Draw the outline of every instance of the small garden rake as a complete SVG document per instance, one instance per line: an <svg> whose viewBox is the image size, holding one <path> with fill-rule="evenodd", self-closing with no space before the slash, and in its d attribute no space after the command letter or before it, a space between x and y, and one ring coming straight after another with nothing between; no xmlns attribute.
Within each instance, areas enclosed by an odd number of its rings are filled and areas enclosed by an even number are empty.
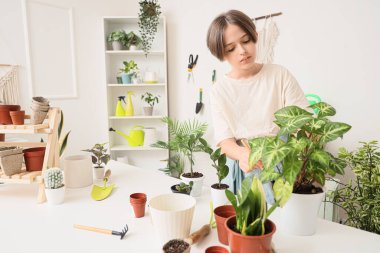
<svg viewBox="0 0 380 253"><path fill-rule="evenodd" d="M109 234L120 236L121 241L122 240L127 232L128 232L128 226L127 223L121 232L117 231L115 231L107 229L98 228L87 226L76 224L74 224L74 228L91 231L100 233Z"/></svg>

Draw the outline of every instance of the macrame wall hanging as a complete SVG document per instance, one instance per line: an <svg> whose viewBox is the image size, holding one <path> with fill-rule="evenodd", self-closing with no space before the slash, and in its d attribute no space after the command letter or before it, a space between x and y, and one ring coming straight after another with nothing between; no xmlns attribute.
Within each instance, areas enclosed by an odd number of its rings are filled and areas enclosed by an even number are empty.
<svg viewBox="0 0 380 253"><path fill-rule="evenodd" d="M1 64L0 65L0 103L5 104L12 104L16 105L19 104L19 82L18 71L19 67L15 65Z"/></svg>
<svg viewBox="0 0 380 253"><path fill-rule="evenodd" d="M274 48L277 42L279 34L279 30L276 23L272 17L282 15L282 13L275 13L269 15L258 17L252 19L255 24L257 29L257 21L261 19L266 19L263 28L258 32L257 51L256 62L261 63L272 63L274 60Z"/></svg>

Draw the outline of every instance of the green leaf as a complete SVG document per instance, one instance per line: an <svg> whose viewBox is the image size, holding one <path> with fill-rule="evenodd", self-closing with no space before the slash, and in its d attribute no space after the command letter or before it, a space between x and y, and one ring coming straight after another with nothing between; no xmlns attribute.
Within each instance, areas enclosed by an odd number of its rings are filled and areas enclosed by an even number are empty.
<svg viewBox="0 0 380 253"><path fill-rule="evenodd" d="M218 160L218 166L224 166L226 163L226 154L225 156L224 154L220 156Z"/></svg>
<svg viewBox="0 0 380 253"><path fill-rule="evenodd" d="M69 135L71 131L69 131L64 137L62 143L61 147L60 145L59 156L61 157L65 150L67 145Z"/></svg>
<svg viewBox="0 0 380 253"><path fill-rule="evenodd" d="M315 149L310 155L310 159L316 162L322 166L323 168L327 168L329 165L331 158L331 156L325 151L319 149Z"/></svg>
<svg viewBox="0 0 380 253"><path fill-rule="evenodd" d="M221 152L221 148L219 148L213 152L210 157L211 157L212 161L214 161L218 160L219 157Z"/></svg>
<svg viewBox="0 0 380 253"><path fill-rule="evenodd" d="M327 122L323 128L322 135L320 141L322 143L326 143L334 140L338 138L338 137L342 137L343 135L351 129L351 126L347 124L343 123L335 122Z"/></svg>
<svg viewBox="0 0 380 253"><path fill-rule="evenodd" d="M273 186L274 196L277 202L278 200L280 207L283 207L285 204L289 199L291 195L293 190L293 186L287 182L285 182L282 178L278 178L274 184Z"/></svg>
<svg viewBox="0 0 380 253"><path fill-rule="evenodd" d="M287 145L291 147L293 151L298 153L302 151L310 144L310 140L308 138L304 137L297 138L291 137L290 137L287 143Z"/></svg>
<svg viewBox="0 0 380 253"><path fill-rule="evenodd" d="M313 133L321 133L321 129L323 129L323 127L327 122L326 120L315 118L314 118L307 124L302 127L307 131Z"/></svg>
<svg viewBox="0 0 380 253"><path fill-rule="evenodd" d="M63 128L64 120L63 112L61 110L60 121L58 127L58 139L60 139L61 133Z"/></svg>
<svg viewBox="0 0 380 253"><path fill-rule="evenodd" d="M230 190L226 189L225 192L227 198L233 206L236 212L238 209L236 197Z"/></svg>
<svg viewBox="0 0 380 253"><path fill-rule="evenodd" d="M240 199L240 203L238 204L242 205L246 200L249 193L250 192L253 178L251 177L246 177L242 182L241 187L241 191L239 195L237 195L241 197Z"/></svg>
<svg viewBox="0 0 380 253"><path fill-rule="evenodd" d="M218 174L219 181L223 180L228 174L229 172L229 167L226 165L225 165L219 169Z"/></svg>
<svg viewBox="0 0 380 253"><path fill-rule="evenodd" d="M273 171L267 170L263 170L261 174L260 175L260 180L264 183L274 181L282 175Z"/></svg>
<svg viewBox="0 0 380 253"><path fill-rule="evenodd" d="M268 141L265 147L262 160L265 168L267 169L271 169L283 160L287 154L291 151L291 148L286 145L283 141L277 138L273 138L269 141Z"/></svg>
<svg viewBox="0 0 380 253"><path fill-rule="evenodd" d="M290 153L289 155L285 157L283 164L283 175L286 181L293 185L293 184L301 169L303 162L303 161L298 159L298 157L296 153Z"/></svg>
<svg viewBox="0 0 380 253"><path fill-rule="evenodd" d="M256 138L249 141L249 145L251 149L251 151L249 157L249 166L252 167L257 164L258 161L262 158L263 152L263 151L265 148L266 143L267 139L266 137L258 137L260 138Z"/></svg>
<svg viewBox="0 0 380 253"><path fill-rule="evenodd" d="M283 125L280 130L278 134L278 136L295 132L297 130L302 127L313 119L313 117L309 115L299 115L292 118L287 119L287 120Z"/></svg>
<svg viewBox="0 0 380 253"><path fill-rule="evenodd" d="M312 115L312 113L308 112L305 110L297 106L287 106L275 112L275 118L282 124L290 119L294 118L301 115Z"/></svg>
<svg viewBox="0 0 380 253"><path fill-rule="evenodd" d="M331 155L330 168L330 169L339 174L342 175L344 174L344 169L346 168L347 164L343 159L337 158ZM330 172L329 174L331 175Z"/></svg>
<svg viewBox="0 0 380 253"><path fill-rule="evenodd" d="M314 173L314 178L317 182L323 186L325 185L325 175L323 171L321 170L315 170Z"/></svg>
<svg viewBox="0 0 380 253"><path fill-rule="evenodd" d="M334 116L336 114L336 110L330 105L324 102L321 102L314 104L310 106L309 107L313 109L318 109L318 118L329 116Z"/></svg>
<svg viewBox="0 0 380 253"><path fill-rule="evenodd" d="M255 236L263 235L265 233L264 220L265 219L259 218L258 218L255 220L250 224L248 226L246 229L246 235L257 235Z"/></svg>

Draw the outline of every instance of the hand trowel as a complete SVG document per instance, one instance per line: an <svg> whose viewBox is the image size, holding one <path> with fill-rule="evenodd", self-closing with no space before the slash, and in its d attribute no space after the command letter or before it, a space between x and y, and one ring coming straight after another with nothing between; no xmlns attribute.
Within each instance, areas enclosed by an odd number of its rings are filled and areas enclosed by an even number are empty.
<svg viewBox="0 0 380 253"><path fill-rule="evenodd" d="M91 193L91 197L95 200L99 201L104 199L108 197L111 193L115 184L113 184L109 186L107 186L107 182L111 174L111 170L108 169L105 174L104 178L103 179L104 184L103 186L93 185L93 188Z"/></svg>

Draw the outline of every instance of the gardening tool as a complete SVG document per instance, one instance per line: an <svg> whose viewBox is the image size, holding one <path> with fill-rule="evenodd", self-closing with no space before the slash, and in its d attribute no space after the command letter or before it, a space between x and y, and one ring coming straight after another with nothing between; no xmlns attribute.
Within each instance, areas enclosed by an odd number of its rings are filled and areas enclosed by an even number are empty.
<svg viewBox="0 0 380 253"><path fill-rule="evenodd" d="M120 232L112 230L100 228L98 228L87 226L76 224L74 224L74 228L91 231L100 233L109 234L120 236L121 241L122 240L127 232L128 232L128 227L127 223L121 232Z"/></svg>
<svg viewBox="0 0 380 253"><path fill-rule="evenodd" d="M93 199L99 201L104 199L108 197L111 193L115 184L109 185L111 186L106 186L108 181L111 174L111 170L108 169L105 174L104 178L103 179L104 184L103 187L97 185L93 185L93 189L92 190L91 195Z"/></svg>
<svg viewBox="0 0 380 253"><path fill-rule="evenodd" d="M128 91L127 94L127 99L125 111L125 116L134 116L134 109L131 96L135 94L134 93L133 91Z"/></svg>
<svg viewBox="0 0 380 253"><path fill-rule="evenodd" d="M185 240L175 239L171 240L164 245L163 248L164 253L170 252L183 253L189 253L190 251L191 245L195 244L197 242L207 235L208 235L211 229L209 224L205 224L207 225L202 226L202 228L189 235L190 236L184 239ZM177 251L173 250L177 249Z"/></svg>
<svg viewBox="0 0 380 253"><path fill-rule="evenodd" d="M119 95L118 100L116 107L115 116L126 116L126 113L124 107L122 106L122 102L123 100L126 105L125 96L120 96Z"/></svg>
<svg viewBox="0 0 380 253"><path fill-rule="evenodd" d="M202 100L202 96L203 90L201 87L199 90L199 101L200 102L196 103L196 107L195 111L197 115L201 110L203 106Z"/></svg>
<svg viewBox="0 0 380 253"><path fill-rule="evenodd" d="M189 83L190 79L191 79L194 84L194 79L193 70L195 67L197 63L198 57L198 55L196 55L195 60L193 54L190 54L189 58L188 71L188 76L187 80Z"/></svg>
<svg viewBox="0 0 380 253"><path fill-rule="evenodd" d="M119 131L112 128L113 127L109 128L109 131L113 131L127 139L129 145L132 146L142 146L144 143L144 135L143 126L139 125L134 125L136 126L133 126L129 133L129 136Z"/></svg>
<svg viewBox="0 0 380 253"><path fill-rule="evenodd" d="M212 73L212 84L215 84L216 80L216 70L214 69Z"/></svg>

